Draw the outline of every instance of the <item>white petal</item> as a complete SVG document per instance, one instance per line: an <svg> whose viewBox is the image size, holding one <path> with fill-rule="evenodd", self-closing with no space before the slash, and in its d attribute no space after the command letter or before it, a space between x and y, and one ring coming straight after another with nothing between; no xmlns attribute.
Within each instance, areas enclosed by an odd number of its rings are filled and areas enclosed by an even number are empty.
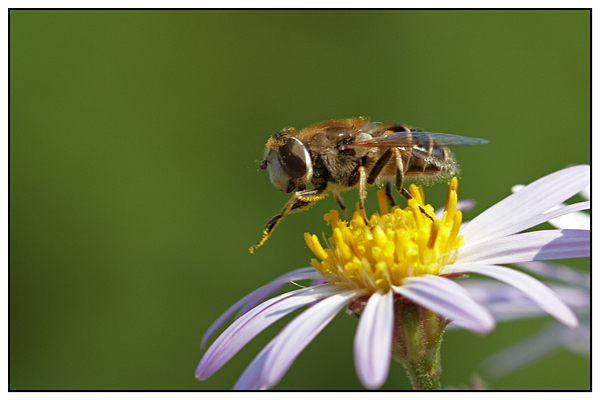
<svg viewBox="0 0 600 400"><path fill-rule="evenodd" d="M585 229L590 230L591 226L591 221L590 214L585 213L581 212L575 212L547 221L555 227L561 229Z"/></svg>
<svg viewBox="0 0 600 400"><path fill-rule="evenodd" d="M522 262L552 260L568 258L588 257L590 253L590 230L546 230L540 231L528 232L495 239L468 247L459 249L456 263L465 264L509 264Z"/></svg>
<svg viewBox="0 0 600 400"><path fill-rule="evenodd" d="M218 370L242 348L259 333L284 316L303 306L314 302L324 297L340 292L341 288L336 285L325 285L318 287L311 287L286 293L271 299L249 311L231 324L215 341L205 353L196 370L196 379L205 380Z"/></svg>
<svg viewBox="0 0 600 400"><path fill-rule="evenodd" d="M494 236L482 235L488 240L511 235L541 224L545 222L549 222L551 223L557 219L562 222L561 218L571 218L575 215L580 215L577 211L589 209L591 202L587 201L574 204L536 215L534 217L516 222L511 225L499 230L494 228ZM463 249L484 242L478 238L476 240L470 243L466 241ZM579 228L575 226L571 226L571 228ZM589 231L589 223L587 228Z"/></svg>
<svg viewBox="0 0 600 400"><path fill-rule="evenodd" d="M585 199L590 200L591 188L589 183L580 193L581 196Z"/></svg>
<svg viewBox="0 0 600 400"><path fill-rule="evenodd" d="M413 277L405 278L402 286L392 287L395 292L447 319L451 320L457 325L469 330L479 333L486 333L492 330L495 325L493 318L487 310L475 302L464 288L449 279L433 275L427 275L419 277Z"/></svg>
<svg viewBox="0 0 600 400"><path fill-rule="evenodd" d="M553 219L548 222L557 228L562 229L590 229L590 215L585 213L574 213ZM579 193L584 199L589 200L590 188L589 184ZM515 185L512 189L513 192L517 192L526 186L523 185ZM555 207L551 208L549 211L565 206L565 204L560 204Z"/></svg>
<svg viewBox="0 0 600 400"><path fill-rule="evenodd" d="M590 165L579 165L558 171L535 181L524 188L509 196L488 209L472 220L461 232L465 243L475 243L495 237L497 232L505 229L523 220L529 219L548 210L573 196L583 189L590 182Z"/></svg>
<svg viewBox="0 0 600 400"><path fill-rule="evenodd" d="M287 325L273 341L272 349L266 354L261 379L265 387L272 387L280 381L298 355L333 318L343 307L355 298L360 296L363 293L359 291L345 291L345 292L333 295L320 301L299 315Z"/></svg>
<svg viewBox="0 0 600 400"><path fill-rule="evenodd" d="M354 357L357 374L362 384L368 389L377 389L383 385L387 379L391 357L391 350L394 320L393 299L394 292L390 290L385 295L378 292L370 296L365 308L361 315L354 341Z"/></svg>
<svg viewBox="0 0 600 400"><path fill-rule="evenodd" d="M511 189L512 192L514 193L518 191L523 189L525 186L526 185L519 184L518 185L514 185Z"/></svg>
<svg viewBox="0 0 600 400"><path fill-rule="evenodd" d="M541 282L524 273L510 268L492 265L458 265L454 264L452 270L453 272L460 273L475 273L487 276L498 280L508 284L522 292L534 301L538 306L561 322L571 327L578 326L577 318L573 312L554 292Z"/></svg>
<svg viewBox="0 0 600 400"><path fill-rule="evenodd" d="M221 315L209 328L203 336L202 341L202 348L204 348L208 340L214 331L218 329L229 317L246 304L258 304L285 284L295 280L313 279L321 275L312 267L305 267L290 272L282 276L277 278L268 284L255 290L237 302Z"/></svg>

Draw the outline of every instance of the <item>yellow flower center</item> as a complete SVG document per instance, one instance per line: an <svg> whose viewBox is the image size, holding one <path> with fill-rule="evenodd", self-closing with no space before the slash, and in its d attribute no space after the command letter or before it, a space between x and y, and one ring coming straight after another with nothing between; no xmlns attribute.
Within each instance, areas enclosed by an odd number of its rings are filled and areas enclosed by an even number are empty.
<svg viewBox="0 0 600 400"><path fill-rule="evenodd" d="M380 213L374 213L366 225L359 212L355 212L351 221L340 220L338 212L333 209L323 217L332 226L333 235L329 240L327 248L323 248L317 236L305 233L304 238L310 249L321 261L313 259L311 264L329 281L348 285L356 289L367 289L370 293L380 289L387 291L392 286L399 286L406 277L440 273L444 266L453 263L456 258L456 250L463 245L462 236L457 236L462 220L462 213L456 210L457 198L457 179L453 178L450 182L448 196L443 216L439 219L432 220L421 211L419 204L433 217L434 211L432 205L425 205L423 192L420 187L411 184L409 190L413 197L405 209L394 207L389 213L384 191L377 191Z"/></svg>

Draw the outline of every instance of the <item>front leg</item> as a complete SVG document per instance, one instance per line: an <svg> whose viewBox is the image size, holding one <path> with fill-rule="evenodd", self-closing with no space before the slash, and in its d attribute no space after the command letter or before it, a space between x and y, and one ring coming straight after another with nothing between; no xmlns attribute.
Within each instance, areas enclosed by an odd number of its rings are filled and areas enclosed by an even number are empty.
<svg viewBox="0 0 600 400"><path fill-rule="evenodd" d="M320 200L326 196L326 186L323 187L307 190L295 192L278 214L271 218L267 223L265 227L260 241L249 249L250 253L252 253L258 248L263 245L270 236L272 232L284 216L292 211L301 211L307 208L311 205Z"/></svg>
<svg viewBox="0 0 600 400"><path fill-rule="evenodd" d="M335 199L340 207L344 215L344 219L347 221L348 221L347 210L346 206L344 205L343 200L339 193L337 191L333 191Z"/></svg>

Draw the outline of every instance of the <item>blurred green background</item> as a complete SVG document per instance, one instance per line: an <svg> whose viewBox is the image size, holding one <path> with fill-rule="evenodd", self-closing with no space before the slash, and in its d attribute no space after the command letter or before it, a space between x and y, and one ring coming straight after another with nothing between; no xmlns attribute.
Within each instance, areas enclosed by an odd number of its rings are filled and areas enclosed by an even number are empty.
<svg viewBox="0 0 600 400"><path fill-rule="evenodd" d="M284 319L260 335L209 380L200 383L192 375L201 356L200 338L213 321L240 297L290 270L309 265L311 254L303 240L302 233L327 231L322 215L337 206L331 195L307 212L287 216L266 245L251 256L247 249L259 239L264 225L290 197L271 186L267 173L258 169L267 137L286 126L301 127L327 119L367 116L377 121L406 123L432 131L487 138L489 145L455 150L462 169L458 195L478 201L466 220L508 195L512 185L529 182L571 164L590 163L590 11L10 11L10 389L229 389L249 362L289 319ZM357 319L341 313L300 356L276 389L361 389L353 367L352 345ZM466 385L478 363L496 350L534 333L551 320L547 318L503 324L485 338L468 332L447 332L442 350L443 386ZM589 360L561 350L540 362L490 384L493 389L590 389ZM393 363L385 389L410 389L402 367ZM443 207L447 184L425 187L428 202ZM589 271L589 259L564 261L570 266ZM356 192L344 195L348 205L356 203ZM375 203L367 201L368 212L376 210Z"/></svg>

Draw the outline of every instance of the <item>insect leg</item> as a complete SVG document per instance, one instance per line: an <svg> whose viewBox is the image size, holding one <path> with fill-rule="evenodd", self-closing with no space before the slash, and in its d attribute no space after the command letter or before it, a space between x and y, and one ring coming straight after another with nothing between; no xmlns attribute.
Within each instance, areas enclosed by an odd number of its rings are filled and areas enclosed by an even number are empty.
<svg viewBox="0 0 600 400"><path fill-rule="evenodd" d="M381 156L377 161L371 170L368 177L367 182L369 185L373 184L385 166L388 162L392 153L391 149L387 149Z"/></svg>
<svg viewBox="0 0 600 400"><path fill-rule="evenodd" d="M368 220L366 215L364 202L366 197L366 187L367 179L366 174L365 167L361 165L358 169L359 175L359 210L364 220L366 225L368 225Z"/></svg>
<svg viewBox="0 0 600 400"><path fill-rule="evenodd" d="M387 149L377 161L371 170L367 179L367 184L373 184L383 169L389 161L392 154L392 149ZM388 203L391 208L395 206L395 202L392 196L391 191L391 182L385 182L385 192Z"/></svg>
<svg viewBox="0 0 600 400"><path fill-rule="evenodd" d="M388 202L390 206L390 208L393 208L395 206L395 202L392 195L391 190L391 183L392 182L388 181L386 182L385 183L385 194Z"/></svg>
<svg viewBox="0 0 600 400"><path fill-rule="evenodd" d="M253 246L248 250L252 253L264 244L270 236L272 232L284 216L292 211L300 211L311 205L315 202L325 197L325 187L308 190L295 192L278 214L273 217L267 222L260 240L256 245Z"/></svg>
<svg viewBox="0 0 600 400"><path fill-rule="evenodd" d="M335 199L339 205L344 215L344 218L347 222L348 218L347 215L347 211L346 207L343 202L343 200L339 193L337 191L333 191Z"/></svg>
<svg viewBox="0 0 600 400"><path fill-rule="evenodd" d="M407 190L403 188L404 168L401 156L397 148L393 148L389 150L391 150L395 153L396 169L396 189L405 199L409 200L413 198L411 194ZM435 219L419 204L418 204L420 211L433 221Z"/></svg>

